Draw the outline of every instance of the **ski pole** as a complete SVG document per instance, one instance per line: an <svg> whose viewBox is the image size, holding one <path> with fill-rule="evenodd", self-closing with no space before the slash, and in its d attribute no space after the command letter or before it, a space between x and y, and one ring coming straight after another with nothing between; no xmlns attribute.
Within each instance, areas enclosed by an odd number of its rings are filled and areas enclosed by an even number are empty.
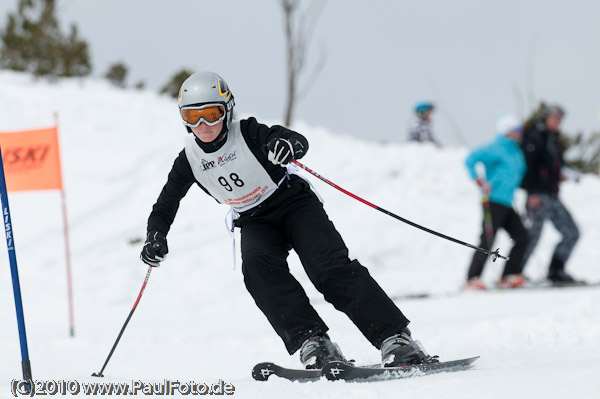
<svg viewBox="0 0 600 399"><path fill-rule="evenodd" d="M493 242L494 236L494 232L491 212L490 207L489 195L484 193L482 197L482 202L484 213L484 233L486 240L487 246L491 248Z"/></svg>
<svg viewBox="0 0 600 399"><path fill-rule="evenodd" d="M119 334L104 364L101 369L98 373L93 373L92 376L97 377L104 377L103 372L109 361L121 337L137 306L139 302L147 284L151 271L153 267L149 266L144 282L137 298Z"/></svg>
<svg viewBox="0 0 600 399"><path fill-rule="evenodd" d="M427 228L403 218L395 214L373 204L357 196L342 188L304 165L297 160L293 160L292 162L309 173L333 187L351 197L385 214L412 226L434 235L464 246L474 249L491 257L494 262L497 258L508 259L508 257L499 254L499 248L494 251L487 250L459 240Z"/></svg>
<svg viewBox="0 0 600 399"><path fill-rule="evenodd" d="M23 307L17 263L16 252L9 205L3 160L1 149L0 152L0 197L1 209L4 224L9 261L11 272L18 330L22 360L21 363L25 392L32 395L35 393L33 384L31 366L28 350Z"/></svg>

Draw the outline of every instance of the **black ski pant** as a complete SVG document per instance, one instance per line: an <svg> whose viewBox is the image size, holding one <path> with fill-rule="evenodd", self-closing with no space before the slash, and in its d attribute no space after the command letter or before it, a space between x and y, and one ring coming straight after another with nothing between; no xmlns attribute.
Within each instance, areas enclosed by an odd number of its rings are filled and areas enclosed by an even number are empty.
<svg viewBox="0 0 600 399"><path fill-rule="evenodd" d="M540 194L540 204L536 209L527 208L528 216L531 221L531 225L528 229L531 240L525 253L524 262L525 264L534 250L539 240L545 220L549 219L562 236L562 238L555 248L552 259L556 261L552 263L559 265L554 268L562 270L580 236L579 230L572 217L558 197L547 194Z"/></svg>
<svg viewBox="0 0 600 399"><path fill-rule="evenodd" d="M371 343L379 349L384 340L407 326L409 322L369 273L358 261L349 259L346 245L325 212L321 203L305 181L293 175L291 181L283 184L273 198L269 198L265 203L241 214L235 224L241 228L241 249L243 262L242 267L246 287L263 313L282 340L290 354L296 352L307 338L327 332L328 327L311 305L303 288L290 272L286 259L291 248L297 253L308 276L316 288L336 309L345 313Z"/></svg>
<svg viewBox="0 0 600 399"><path fill-rule="evenodd" d="M496 232L502 227L508 233L514 242L514 245L509 254L509 260L506 261L502 276L514 274L519 274L522 272L524 255L529 242L529 236L519 216L512 207L508 207L495 202L489 202L489 211L486 210L484 205L484 215L479 247L490 250L492 246ZM468 273L467 279L481 277L485 263L488 258L487 254L477 251L474 255ZM486 232L486 216L491 217L492 229L491 233ZM487 211L490 215L485 215Z"/></svg>

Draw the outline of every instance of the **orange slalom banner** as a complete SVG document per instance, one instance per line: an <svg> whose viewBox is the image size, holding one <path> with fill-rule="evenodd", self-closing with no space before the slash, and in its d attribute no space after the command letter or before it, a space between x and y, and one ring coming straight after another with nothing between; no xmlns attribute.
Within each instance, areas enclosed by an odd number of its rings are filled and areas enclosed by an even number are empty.
<svg viewBox="0 0 600 399"><path fill-rule="evenodd" d="M58 130L55 126L49 128L10 132L0 132L0 141L6 177L6 182L8 191L63 190L58 137Z"/></svg>
<svg viewBox="0 0 600 399"><path fill-rule="evenodd" d="M0 132L0 144L7 191L9 192L51 190L59 190L61 195L67 276L67 288L69 312L70 335L74 337L74 322L73 297L71 271L71 262L65 190L63 186L58 134L58 122L56 125L48 128L8 132Z"/></svg>

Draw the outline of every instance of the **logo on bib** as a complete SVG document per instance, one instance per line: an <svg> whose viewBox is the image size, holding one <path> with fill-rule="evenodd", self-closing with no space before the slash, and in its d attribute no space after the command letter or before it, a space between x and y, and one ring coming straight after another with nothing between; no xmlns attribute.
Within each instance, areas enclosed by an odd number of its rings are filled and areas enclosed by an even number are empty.
<svg viewBox="0 0 600 399"><path fill-rule="evenodd" d="M237 159L235 150L234 152L221 156L219 156L217 162L218 166L221 166L231 161Z"/></svg>
<svg viewBox="0 0 600 399"><path fill-rule="evenodd" d="M216 166L214 161L208 161L204 159L201 160L201 166L202 164L203 171L205 171L212 168Z"/></svg>

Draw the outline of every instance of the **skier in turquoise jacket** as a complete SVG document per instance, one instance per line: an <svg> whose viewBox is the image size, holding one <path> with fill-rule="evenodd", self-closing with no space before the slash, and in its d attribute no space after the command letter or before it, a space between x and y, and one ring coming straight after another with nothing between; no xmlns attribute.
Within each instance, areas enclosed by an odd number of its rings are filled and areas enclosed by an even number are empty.
<svg viewBox="0 0 600 399"><path fill-rule="evenodd" d="M518 119L512 115L504 114L498 120L496 130L498 134L497 138L491 143L475 150L468 156L465 163L471 176L476 182L483 192L483 197L482 201L484 214L480 244L482 248L491 249L495 235L499 228L505 229L515 243L510 253L498 285L507 288L516 288L524 285L526 281L522 274L524 253L529 241L527 232L519 216L512 206L515 191L519 187L526 170L525 160L519 145L522 138L522 126ZM476 252L473 257L468 273L465 288L470 289L486 289L485 285L480 279L487 257L484 253ZM485 171L485 176L478 176L475 165L479 163L483 164Z"/></svg>

